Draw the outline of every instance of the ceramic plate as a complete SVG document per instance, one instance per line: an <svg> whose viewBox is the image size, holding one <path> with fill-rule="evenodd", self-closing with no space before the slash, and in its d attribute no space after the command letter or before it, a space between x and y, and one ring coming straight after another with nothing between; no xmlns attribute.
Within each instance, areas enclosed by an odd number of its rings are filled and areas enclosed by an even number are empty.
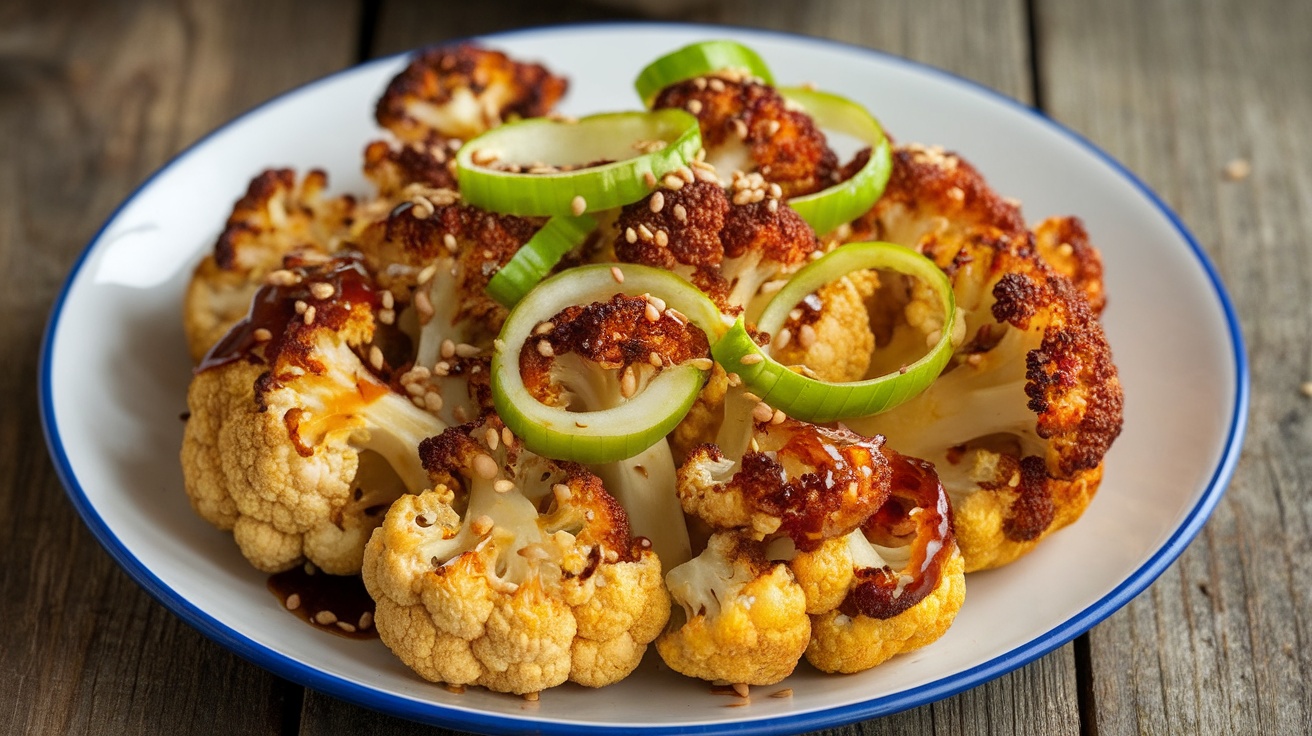
<svg viewBox="0 0 1312 736"><path fill-rule="evenodd" d="M1024 106L943 72L863 49L788 35L696 26L608 24L516 32L484 40L520 57L541 60L572 79L563 112L574 114L636 107L631 81L647 60L695 40L734 36L761 51L782 84L811 81L864 103L899 140L941 144L966 156L1004 194L1021 198L1028 219L1071 213L1081 216L1105 258L1109 306L1104 319L1126 394L1125 430L1108 456L1103 487L1085 517L1012 566L970 576L967 600L954 626L939 642L857 676L825 676L803 664L787 682L792 698L755 698L747 707L729 707L703 683L676 676L650 657L629 680L597 692L571 685L551 690L536 704L475 689L456 696L413 675L378 642L349 640L321 633L284 612L226 535L209 527L187 506L178 459L190 366L180 323L180 299L189 274L252 175L269 166L324 167L336 191L368 191L359 169L362 146L378 133L371 120L373 102L406 59L389 57L334 75L271 101L212 133L154 175L111 218L78 261L53 311L43 351L40 392L49 448L73 502L99 540L134 578L172 611L219 643L281 676L341 698L396 715L472 731L790 733L850 722L923 704L983 683L1057 648L1124 605L1162 572L1199 530L1235 468L1246 414L1247 370L1236 319L1214 269L1178 219L1129 172L1088 143Z"/></svg>

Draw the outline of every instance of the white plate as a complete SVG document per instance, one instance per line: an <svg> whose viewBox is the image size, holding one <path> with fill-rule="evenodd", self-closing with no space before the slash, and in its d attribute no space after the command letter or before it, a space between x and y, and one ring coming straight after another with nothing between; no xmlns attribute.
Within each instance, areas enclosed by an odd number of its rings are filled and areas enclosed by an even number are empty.
<svg viewBox="0 0 1312 736"><path fill-rule="evenodd" d="M1246 417L1248 376L1237 320L1214 270L1178 219L1125 169L1085 141L1024 106L943 72L859 48L787 35L695 26L611 24L515 32L485 40L522 57L542 60L572 80L564 111L574 114L636 106L630 83L644 62L698 39L733 36L760 50L782 84L810 81L865 103L899 140L941 144L971 159L1000 192L1021 198L1031 221L1053 214L1079 214L1104 255L1109 306L1104 318L1126 393L1125 430L1109 455L1101 492L1082 520L1012 566L969 577L967 601L952 629L935 644L857 676L825 676L803 664L787 682L792 699L755 698L750 706L731 708L701 683L674 675L650 658L633 677L599 692L568 685L546 692L537 705L475 689L458 696L415 677L376 641L351 641L318 632L285 612L229 539L192 514L184 495L178 459L190 366L180 325L180 298L191 268L212 241L248 180L266 166L325 167L336 190L367 191L359 171L362 146L374 135L372 103L406 59L392 56L335 75L270 101L206 137L151 178L110 219L76 265L49 321L40 376L43 419L52 456L75 505L102 544L144 588L191 625L253 662L311 688L400 716L476 731L611 732L797 732L859 720L936 700L1013 670L1063 644L1124 605L1162 572L1199 530L1235 468Z"/></svg>

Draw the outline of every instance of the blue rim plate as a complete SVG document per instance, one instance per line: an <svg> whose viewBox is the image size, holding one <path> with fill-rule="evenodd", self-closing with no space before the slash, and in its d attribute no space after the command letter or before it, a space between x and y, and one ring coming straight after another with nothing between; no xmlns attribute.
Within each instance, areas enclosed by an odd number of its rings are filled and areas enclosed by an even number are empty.
<svg viewBox="0 0 1312 736"><path fill-rule="evenodd" d="M750 706L729 708L703 685L674 675L651 656L632 678L599 692L568 685L548 692L537 705L477 690L455 695L412 676L379 644L322 635L286 614L227 537L195 517L186 503L177 456L190 366L180 325L180 297L192 267L210 245L247 180L267 166L325 167L337 191L367 192L359 168L360 151L373 136L372 102L406 58L388 57L319 80L260 106L205 137L157 172L121 205L81 255L52 310L42 349L39 383L43 427L52 458L72 501L94 535L126 571L164 606L217 642L264 668L316 690L405 718L480 732L615 733L795 733L892 713L948 696L1014 670L1062 645L1119 609L1161 574L1200 530L1235 470L1246 422L1249 376L1237 318L1214 267L1178 218L1130 172L1084 139L1023 105L942 71L869 50L810 38L732 28L663 24L599 24L518 31L482 39L521 57L541 60L573 80L564 111L572 114L637 107L630 81L649 59L697 39L734 37L758 49L784 84L810 81L863 102L898 140L941 144L973 162L1001 193L1019 197L1031 221L1058 214L1079 214L1104 255L1110 305L1104 319L1127 394L1125 431L1109 455L1103 487L1083 519L1013 565L969 577L967 601L953 628L937 643L860 675L831 678L803 666L781 686L793 688L792 698L754 698Z"/></svg>

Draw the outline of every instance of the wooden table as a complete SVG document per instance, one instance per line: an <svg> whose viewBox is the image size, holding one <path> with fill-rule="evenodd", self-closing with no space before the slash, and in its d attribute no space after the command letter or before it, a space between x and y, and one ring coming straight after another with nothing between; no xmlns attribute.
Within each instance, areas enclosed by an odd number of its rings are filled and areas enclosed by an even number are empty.
<svg viewBox="0 0 1312 736"><path fill-rule="evenodd" d="M995 0L750 2L725 0L675 18L784 29L878 48L950 70L1038 108L1090 138L1142 177L1183 217L1220 270L1238 308L1253 368L1252 427L1233 483L1200 537L1145 594L1084 636L1018 671L947 700L833 733L1307 733L1312 730L1312 488L1312 402L1299 388L1311 377L1312 287L1312 54L1312 3L1274 0L1154 1ZM274 94L368 58L441 40L529 25L624 16L592 3L506 0L444 4L414 0L179 0L165 5L139 0L21 0L0 5L0 377L0 729L10 733L440 733L373 713L281 680L211 643L152 600L102 551L66 500L42 442L35 392L38 346L48 310L72 264L103 220L155 167L211 129Z"/></svg>

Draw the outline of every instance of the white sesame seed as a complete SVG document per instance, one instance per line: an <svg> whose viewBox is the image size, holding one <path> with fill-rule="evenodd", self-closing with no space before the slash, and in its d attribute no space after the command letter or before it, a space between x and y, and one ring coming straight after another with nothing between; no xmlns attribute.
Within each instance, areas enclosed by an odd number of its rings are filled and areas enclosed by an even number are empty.
<svg viewBox="0 0 1312 736"><path fill-rule="evenodd" d="M543 357L553 357L555 354L550 342L546 340L542 340L537 343L537 352Z"/></svg>
<svg viewBox="0 0 1312 736"><path fill-rule="evenodd" d="M655 188L657 181L657 179L654 173L650 171L646 171L648 172L644 172L644 182L648 188Z"/></svg>
<svg viewBox="0 0 1312 736"><path fill-rule="evenodd" d="M740 697L745 698L749 697L750 690L748 685L743 683L733 683L732 687L735 693Z"/></svg>
<svg viewBox="0 0 1312 736"><path fill-rule="evenodd" d="M441 411L444 401L440 394L435 391L429 391L424 394L424 408L431 412L436 412Z"/></svg>
<svg viewBox="0 0 1312 736"><path fill-rule="evenodd" d="M740 358L740 363L744 365L754 365L762 362L764 357L757 353L750 353Z"/></svg>
<svg viewBox="0 0 1312 736"><path fill-rule="evenodd" d="M464 343L460 343L455 346L455 353L457 357L464 358L469 358L477 356L481 352L480 348L470 344Z"/></svg>
<svg viewBox="0 0 1312 736"><path fill-rule="evenodd" d="M354 633L356 630L356 626L348 622L342 621L337 621L336 626L343 631L349 633Z"/></svg>
<svg viewBox="0 0 1312 736"><path fill-rule="evenodd" d="M499 469L497 463L491 456L481 453L475 457L473 464L473 469L477 476L486 480L490 480L494 478L498 475Z"/></svg>
<svg viewBox="0 0 1312 736"><path fill-rule="evenodd" d="M623 372L620 384L620 391L622 396L626 399L630 398L636 393L637 385L637 381L635 373L632 366L627 366Z"/></svg>
<svg viewBox="0 0 1312 736"><path fill-rule="evenodd" d="M1229 162L1225 168L1225 177L1231 181L1239 181L1247 178L1251 173L1251 165L1248 160L1241 158L1236 158Z"/></svg>
<svg viewBox="0 0 1312 736"><path fill-rule="evenodd" d="M658 246L663 247L668 246L669 238L665 230L657 230L655 234L655 241Z"/></svg>
<svg viewBox="0 0 1312 736"><path fill-rule="evenodd" d="M498 446L500 441L498 431L492 427L488 427L484 434L485 442L490 450L495 451Z"/></svg>
<svg viewBox="0 0 1312 736"><path fill-rule="evenodd" d="M627 242L631 244L636 242L637 238L637 234L633 227L627 227L624 235Z"/></svg>
<svg viewBox="0 0 1312 736"><path fill-rule="evenodd" d="M294 304L294 310L297 315L303 315L308 308L307 303L302 300L296 300Z"/></svg>
<svg viewBox="0 0 1312 736"><path fill-rule="evenodd" d="M767 204L767 209L772 215L778 211L779 201L778 199L771 199Z"/></svg>
<svg viewBox="0 0 1312 736"><path fill-rule="evenodd" d="M506 479L500 479L495 482L493 486L495 492L500 493L507 493L515 489L515 485L513 481Z"/></svg>
<svg viewBox="0 0 1312 736"><path fill-rule="evenodd" d="M767 126L767 135L771 137L775 135L779 130L782 124L777 120L770 120Z"/></svg>
<svg viewBox="0 0 1312 736"><path fill-rule="evenodd" d="M653 351L649 353L648 359L650 364L655 367L659 368L663 366L663 362L661 356L657 352Z"/></svg>
<svg viewBox="0 0 1312 736"><path fill-rule="evenodd" d="M782 328L774 337L772 344L772 349L778 351L785 349L792 337L791 331L787 328Z"/></svg>
<svg viewBox="0 0 1312 736"><path fill-rule="evenodd" d="M688 112L694 115L698 115L703 109L703 104L700 100L694 99L690 99L685 106Z"/></svg>
<svg viewBox="0 0 1312 736"><path fill-rule="evenodd" d="M370 611L366 611L361 614L357 627L362 630L371 628L373 624L374 614Z"/></svg>
<svg viewBox="0 0 1312 736"><path fill-rule="evenodd" d="M568 485L558 483L552 486L553 493L558 503L564 503L570 500L572 492Z"/></svg>
<svg viewBox="0 0 1312 736"><path fill-rule="evenodd" d="M300 277L291 271L284 269L279 269L269 273L266 277L266 282L272 285L281 286L287 286L296 284L300 281Z"/></svg>
<svg viewBox="0 0 1312 736"><path fill-rule="evenodd" d="M587 203L584 197L577 195L571 200L571 212L576 216L582 215L587 209Z"/></svg>
<svg viewBox="0 0 1312 736"><path fill-rule="evenodd" d="M301 604L301 599L299 594L293 593L286 598L285 607L289 610L295 610L299 608Z"/></svg>
<svg viewBox="0 0 1312 736"><path fill-rule="evenodd" d="M662 178L662 183L663 185L673 190L678 190L682 188L685 183L683 179L673 173L671 173Z"/></svg>
<svg viewBox="0 0 1312 736"><path fill-rule="evenodd" d="M447 233L443 235L443 243L445 248L450 252L455 253L458 247L457 241L455 237L452 233Z"/></svg>
<svg viewBox="0 0 1312 736"><path fill-rule="evenodd" d="M790 688L784 688L771 693L770 696L772 698L790 698L793 694L793 690Z"/></svg>
<svg viewBox="0 0 1312 736"><path fill-rule="evenodd" d="M336 293L336 289L332 284L324 282L316 282L310 285L310 291L311 295L318 299L323 300L329 299Z"/></svg>
<svg viewBox="0 0 1312 736"><path fill-rule="evenodd" d="M610 270L613 278L617 283L622 284L624 283L624 276L622 270L617 266L612 266Z"/></svg>
<svg viewBox="0 0 1312 736"><path fill-rule="evenodd" d="M686 223L688 219L687 210L681 203L676 203L673 208L673 213L676 219L681 223Z"/></svg>
<svg viewBox="0 0 1312 736"><path fill-rule="evenodd" d="M786 420L787 416L782 410L776 409L771 417L770 422L773 425L777 425Z"/></svg>
<svg viewBox="0 0 1312 736"><path fill-rule="evenodd" d="M689 361L697 370L707 371L711 370L714 364L712 360L708 358L699 358Z"/></svg>
<svg viewBox="0 0 1312 736"><path fill-rule="evenodd" d="M651 241L654 237L653 231L645 224L640 224L638 227L638 236L645 241Z"/></svg>
<svg viewBox="0 0 1312 736"><path fill-rule="evenodd" d="M303 317L304 324L311 325L314 321L316 314L316 308L311 305L305 311Z"/></svg>
<svg viewBox="0 0 1312 736"><path fill-rule="evenodd" d="M808 324L802 326L798 332L798 336L799 345L804 349L809 349L816 342L817 338L814 328Z"/></svg>
<svg viewBox="0 0 1312 736"><path fill-rule="evenodd" d="M392 325L395 321L395 311L391 309L384 309L379 311L378 316L377 315L378 321L386 325Z"/></svg>
<svg viewBox="0 0 1312 736"><path fill-rule="evenodd" d="M485 535L491 531L494 526L494 521L489 515L482 515L471 521L471 531L480 536Z"/></svg>
<svg viewBox="0 0 1312 736"><path fill-rule="evenodd" d="M662 313L653 304L648 303L645 308L645 318L650 322L654 323L659 321Z"/></svg>
<svg viewBox="0 0 1312 736"><path fill-rule="evenodd" d="M438 265L434 263L427 266L420 271L417 277L417 284L422 285L429 283L435 275L438 269Z"/></svg>
<svg viewBox="0 0 1312 736"><path fill-rule="evenodd" d="M331 625L337 622L337 616L332 611L324 610L315 614L314 619L315 622L321 625Z"/></svg>
<svg viewBox="0 0 1312 736"><path fill-rule="evenodd" d="M735 372L729 372L726 377L729 386L734 387L741 386L742 382L741 377Z"/></svg>
<svg viewBox="0 0 1312 736"><path fill-rule="evenodd" d="M658 312L663 312L666 310L667 306L666 302L660 297L649 294L644 294L645 300L656 308Z"/></svg>
<svg viewBox="0 0 1312 736"><path fill-rule="evenodd" d="M754 407L752 415L754 420L758 422L766 422L770 421L774 414L774 409L767 404L761 402Z"/></svg>
<svg viewBox="0 0 1312 736"><path fill-rule="evenodd" d="M443 340L440 346L440 356L447 359L454 357L456 351L456 347L454 341L448 338Z"/></svg>
<svg viewBox="0 0 1312 736"><path fill-rule="evenodd" d="M271 331L265 328L258 328L252 332L253 338L258 342L266 342L272 339L272 335Z"/></svg>
<svg viewBox="0 0 1312 736"><path fill-rule="evenodd" d="M661 212L664 206L665 200L663 193L659 191L653 193L649 201L649 209L653 214Z"/></svg>
<svg viewBox="0 0 1312 736"><path fill-rule="evenodd" d="M369 355L369 364L376 370L382 370L384 363L384 356L381 349L376 345L370 346Z"/></svg>

